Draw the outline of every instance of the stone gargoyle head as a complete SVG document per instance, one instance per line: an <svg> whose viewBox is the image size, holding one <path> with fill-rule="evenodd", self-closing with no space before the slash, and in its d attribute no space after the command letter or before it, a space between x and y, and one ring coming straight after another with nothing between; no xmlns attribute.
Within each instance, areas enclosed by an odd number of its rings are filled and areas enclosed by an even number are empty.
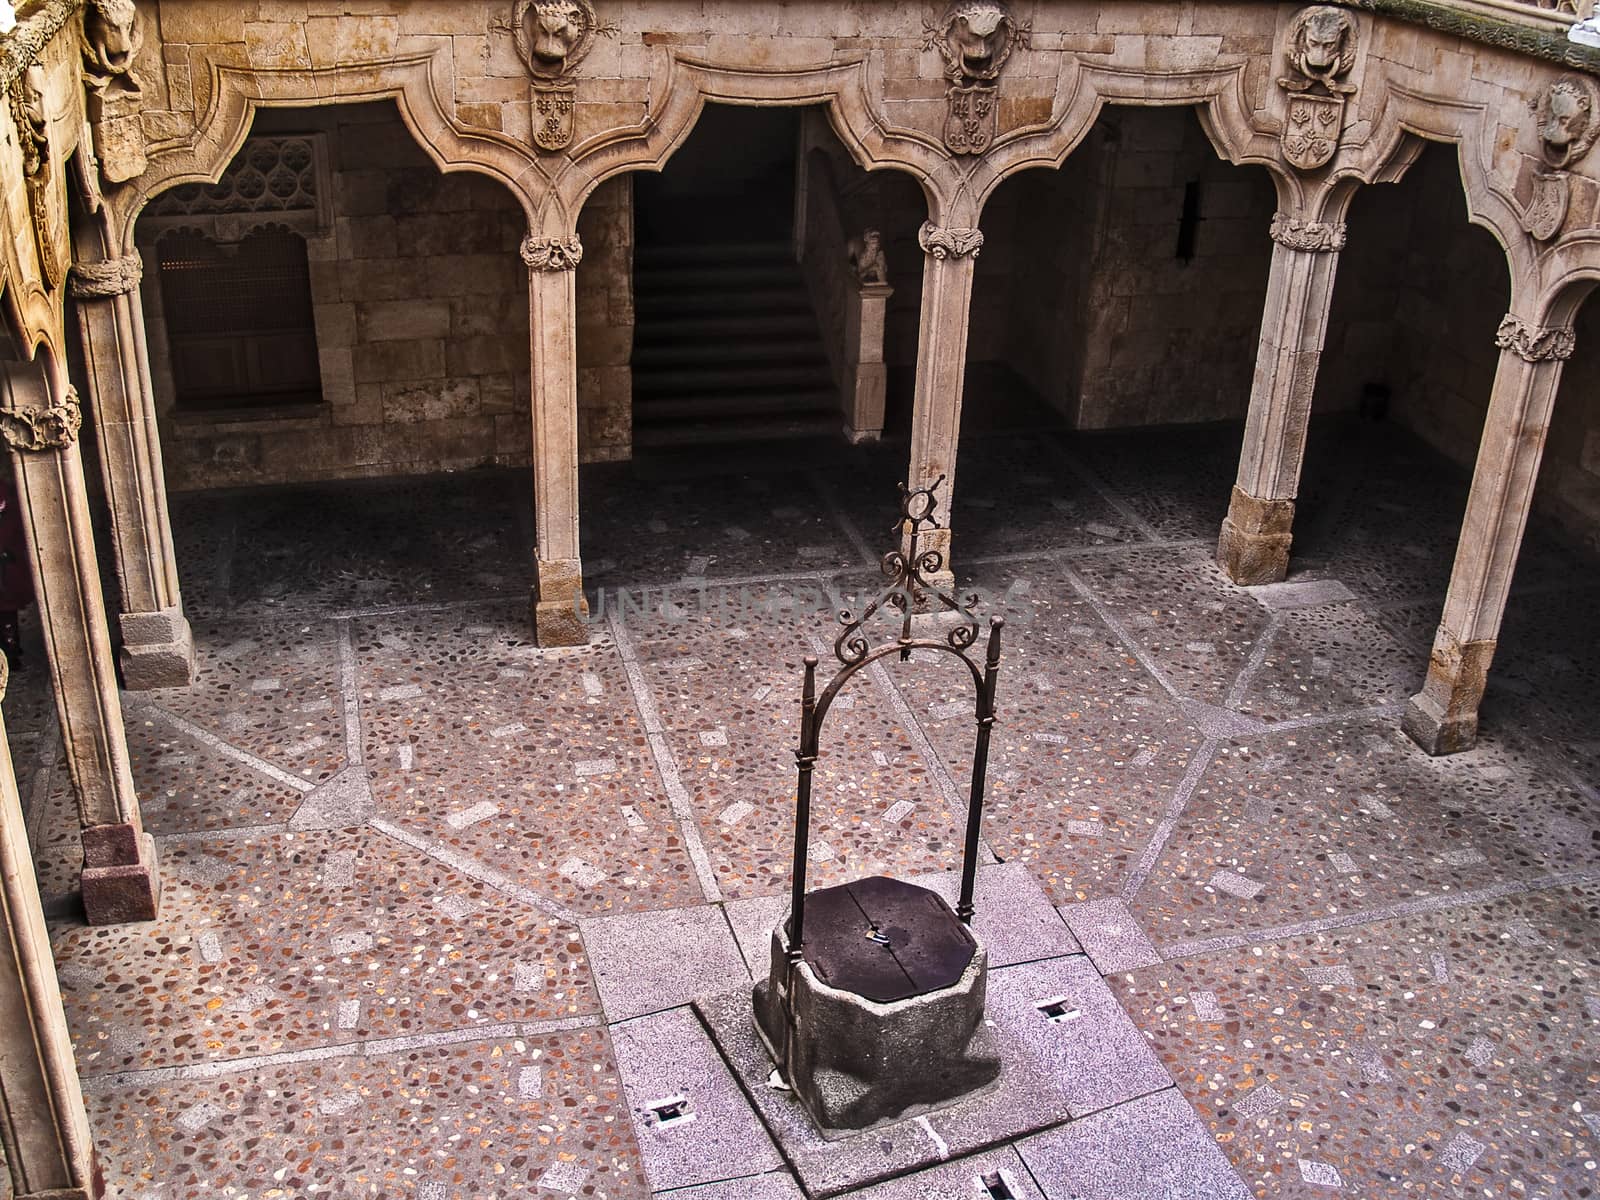
<svg viewBox="0 0 1600 1200"><path fill-rule="evenodd" d="M948 9L940 23L925 26L925 46L936 49L944 60L946 77L959 82L992 81L998 77L1003 66L1017 46L1027 44L1028 28L1017 24L1001 0L959 0Z"/></svg>
<svg viewBox="0 0 1600 1200"><path fill-rule="evenodd" d="M1558 77L1533 104L1542 154L1547 165L1559 169L1575 164L1590 149L1600 134L1600 89L1587 77L1571 74Z"/></svg>
<svg viewBox="0 0 1600 1200"><path fill-rule="evenodd" d="M143 42L142 24L133 0L88 0L84 8L82 46L85 83L96 96L110 92L139 93L141 89L130 71Z"/></svg>
<svg viewBox="0 0 1600 1200"><path fill-rule="evenodd" d="M1348 12L1331 6L1317 6L1299 12L1290 26L1285 52L1295 75L1279 82L1291 90L1304 91L1317 83L1334 95L1354 90L1341 81L1353 67L1356 55L1356 25Z"/></svg>
<svg viewBox="0 0 1600 1200"><path fill-rule="evenodd" d="M597 33L614 36L617 26L599 21L591 0L516 0L511 27L519 54L531 73L537 78L549 82L561 81L571 74L590 49Z"/></svg>

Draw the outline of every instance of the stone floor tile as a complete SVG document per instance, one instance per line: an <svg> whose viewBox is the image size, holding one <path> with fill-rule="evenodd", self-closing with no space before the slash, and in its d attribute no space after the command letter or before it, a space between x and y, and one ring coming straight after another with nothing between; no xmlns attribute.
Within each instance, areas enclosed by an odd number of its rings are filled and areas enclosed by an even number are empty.
<svg viewBox="0 0 1600 1200"><path fill-rule="evenodd" d="M1081 955L991 970L987 1009L989 1019L1024 1040L1030 1058L1041 1065L1061 1090L1067 1109L1075 1119L1170 1085L1168 1073L1086 956Z"/></svg>
<svg viewBox="0 0 1600 1200"><path fill-rule="evenodd" d="M287 1062L206 1078L90 1080L84 1091L97 1142L116 1151L102 1156L112 1195L167 1200L211 1200L220 1195L259 1195L265 1179L286 1196L395 1196L458 1195L563 1195L536 1189L547 1172L584 1180L585 1195L601 1200L640 1200L649 1194L625 1111L624 1091L601 1030L585 1030L409 1049L309 1062ZM524 1070L538 1064L542 1088L533 1096L517 1085Z"/></svg>
<svg viewBox="0 0 1600 1200"><path fill-rule="evenodd" d="M760 1174L782 1167L783 1160L693 1011L684 1007L611 1025L610 1032L644 1166L652 1188L659 1192Z"/></svg>
<svg viewBox="0 0 1600 1200"><path fill-rule="evenodd" d="M721 907L709 905L586 919L580 925L583 942L593 968L603 1007L610 1021L618 1021L683 1005L698 995L716 993L750 979Z"/></svg>
<svg viewBox="0 0 1600 1200"><path fill-rule="evenodd" d="M988 1200L996 1194L995 1187L1006 1189L999 1193L1020 1200L1046 1200L1016 1151L1010 1147L964 1158L844 1195L849 1200L924 1200L929 1196L959 1200Z"/></svg>
<svg viewBox="0 0 1600 1200"><path fill-rule="evenodd" d="M1160 956L1143 932L1125 902L1116 896L1061 907L1060 914L1101 975L1134 970L1160 961Z"/></svg>
<svg viewBox="0 0 1600 1200"><path fill-rule="evenodd" d="M1021 1141L1017 1148L1023 1160L1050 1197L1072 1197L1081 1200L1250 1200L1251 1194L1177 1089L1169 1088Z"/></svg>
<svg viewBox="0 0 1600 1200"><path fill-rule="evenodd" d="M655 1200L804 1200L804 1196L788 1171L776 1171L753 1176L655 1193Z"/></svg>

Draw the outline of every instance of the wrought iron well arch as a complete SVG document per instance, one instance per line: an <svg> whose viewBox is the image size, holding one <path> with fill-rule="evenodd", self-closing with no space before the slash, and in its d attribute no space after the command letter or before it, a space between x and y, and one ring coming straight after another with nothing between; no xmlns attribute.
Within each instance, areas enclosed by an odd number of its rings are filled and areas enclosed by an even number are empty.
<svg viewBox="0 0 1600 1200"><path fill-rule="evenodd" d="M837 614L843 628L834 642L834 655L843 665L818 694L816 687L817 656L806 656L799 747L795 750L798 777L791 903L787 957L791 971L804 955L804 913L808 856L812 773L820 753L820 730L834 700L855 673L896 652L904 662L919 648L952 655L966 666L974 684L977 732L968 801L960 895L955 915L969 927L974 913L973 897L989 744L994 720L1003 617L991 616L983 666L969 653L977 645L980 623L973 609L979 597L974 592L964 603L929 583L927 576L936 575L945 565L941 550L920 548L920 538L926 528L938 528L936 491L946 478L942 474L929 487L909 490L900 484L900 516L893 529L905 537L905 548L890 551L880 560L880 570L891 582L856 618L846 609ZM941 637L913 637L913 615L927 607L930 599L938 603L933 615L954 613L963 618ZM886 605L901 614L901 636L874 646L863 633L865 624Z"/></svg>

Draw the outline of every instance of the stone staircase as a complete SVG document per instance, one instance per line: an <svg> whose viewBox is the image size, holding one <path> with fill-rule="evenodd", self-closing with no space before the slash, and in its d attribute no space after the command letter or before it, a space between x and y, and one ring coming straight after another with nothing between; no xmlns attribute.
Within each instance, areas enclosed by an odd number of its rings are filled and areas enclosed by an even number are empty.
<svg viewBox="0 0 1600 1200"><path fill-rule="evenodd" d="M834 436L841 430L841 406L803 278L787 242L747 242L743 243L638 247L635 262L636 325L633 357L634 446L639 448Z"/></svg>

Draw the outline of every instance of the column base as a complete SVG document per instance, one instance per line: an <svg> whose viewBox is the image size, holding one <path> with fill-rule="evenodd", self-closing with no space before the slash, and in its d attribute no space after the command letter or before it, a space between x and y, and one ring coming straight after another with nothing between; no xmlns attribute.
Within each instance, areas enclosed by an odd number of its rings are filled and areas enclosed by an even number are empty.
<svg viewBox="0 0 1600 1200"><path fill-rule="evenodd" d="M541 561L536 564L536 582L532 598L532 612L536 644L543 647L580 646L590 641L589 608L583 591L580 559Z"/></svg>
<svg viewBox="0 0 1600 1200"><path fill-rule="evenodd" d="M1217 554L1218 562L1234 582L1242 587L1283 581L1287 578L1295 503L1293 499L1264 500L1250 495L1235 486L1232 491L1229 510L1221 529Z"/></svg>
<svg viewBox="0 0 1600 1200"><path fill-rule="evenodd" d="M188 686L193 682L195 667L193 641L190 625L179 607L174 607L157 611L120 614L119 621L123 642L120 662L124 688L135 691Z"/></svg>
<svg viewBox="0 0 1600 1200"><path fill-rule="evenodd" d="M1442 756L1471 749L1475 744L1478 725L1478 712L1486 686L1489 667L1497 644L1494 639L1459 644L1451 634L1441 629L1436 637L1423 690L1409 700L1402 722L1403 731L1430 756Z"/></svg>
<svg viewBox="0 0 1600 1200"><path fill-rule="evenodd" d="M872 429L856 429L846 424L843 431L849 444L854 445L877 442L882 439L883 433L882 428Z"/></svg>
<svg viewBox="0 0 1600 1200"><path fill-rule="evenodd" d="M82 831L85 864L81 877L81 889L86 917L89 925L109 925L156 919L159 911L161 884L153 838L129 823L90 827Z"/></svg>

